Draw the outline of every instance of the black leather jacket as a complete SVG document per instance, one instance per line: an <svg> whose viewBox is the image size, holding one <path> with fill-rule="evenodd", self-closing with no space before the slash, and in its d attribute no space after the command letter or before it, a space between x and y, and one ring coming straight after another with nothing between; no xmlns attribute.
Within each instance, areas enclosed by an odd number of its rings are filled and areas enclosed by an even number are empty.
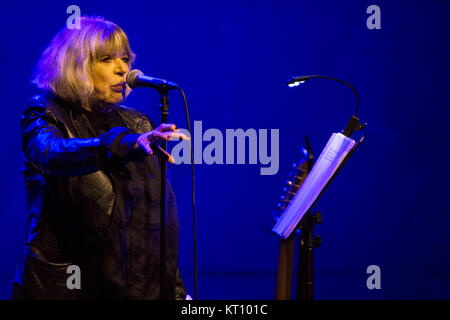
<svg viewBox="0 0 450 320"><path fill-rule="evenodd" d="M21 120L24 163L23 171L26 187L28 214L28 238L23 261L19 266L13 289L13 299L93 299L97 298L154 299L159 298L159 273L152 272L145 280L133 279L141 286L139 290L111 293L114 288L102 287L105 282L101 273L106 261L101 261L102 244L114 220L117 230L124 230L129 222L114 214L115 206L122 205L123 198L116 191L117 177L112 176L110 169L119 163L140 160L157 172L159 167L158 157L154 155L148 156L141 148L133 149L138 136L153 129L154 125L144 114L136 110L122 106L117 109L126 127L115 127L108 132L96 137L87 117L79 108L50 94L34 96L30 101ZM186 293L178 268L178 219L175 199L169 183L168 206L168 245L167 278L169 298L185 299ZM67 269L69 265L77 265L81 267L82 290L68 290L66 282L69 276ZM159 217L147 226L152 233L152 248L156 253L151 257L159 257ZM155 270L150 263L159 265L159 261L149 261L146 257L143 270ZM153 177L159 185L158 174Z"/></svg>

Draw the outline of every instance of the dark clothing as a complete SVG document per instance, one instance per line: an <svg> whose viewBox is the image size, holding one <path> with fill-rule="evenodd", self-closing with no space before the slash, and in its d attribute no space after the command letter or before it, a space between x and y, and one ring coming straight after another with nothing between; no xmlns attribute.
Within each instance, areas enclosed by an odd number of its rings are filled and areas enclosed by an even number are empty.
<svg viewBox="0 0 450 320"><path fill-rule="evenodd" d="M155 155L148 155L141 148L133 149L139 134L152 130L154 126L146 116L138 111L123 106L111 108L102 112L89 112L52 96L33 96L22 118L22 129L24 160L24 175L26 186L29 215L28 239L23 263L19 268L13 290L13 298L51 299L159 299L160 287L160 159ZM178 269L178 215L174 195L168 183L166 285L169 299L183 299L186 294ZM69 265L78 265L81 271L81 289L68 289L66 282L69 276L67 269Z"/></svg>

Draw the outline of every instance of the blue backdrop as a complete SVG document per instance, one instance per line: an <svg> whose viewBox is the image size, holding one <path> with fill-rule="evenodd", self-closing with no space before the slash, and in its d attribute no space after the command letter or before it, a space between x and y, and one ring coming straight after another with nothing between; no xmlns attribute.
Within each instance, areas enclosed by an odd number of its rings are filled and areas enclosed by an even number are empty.
<svg viewBox="0 0 450 320"><path fill-rule="evenodd" d="M203 129L215 128L225 134L226 129L280 129L279 170L275 175L260 175L260 165L242 164L238 165L200 164L195 166L198 244L199 299L272 299L274 295L279 240L267 231L275 225L272 216L292 162L298 161L305 134L309 137L316 158L332 133L342 130L354 109L354 98L350 90L337 83L323 80L312 80L295 89L288 88L283 81L294 75L320 74L338 77L354 84L360 95L360 119L367 123L367 138L315 207L323 213L323 223L314 230L323 237L323 245L315 251L315 298L321 299L450 299L449 186L448 147L450 68L450 34L450 1L290 1L286 0L238 1L149 1L81 1L37 2L11 1L2 5L2 66L3 120L1 128L3 169L0 197L0 298L7 299L25 239L26 205L21 169L20 119L27 101L37 91L29 82L35 63L56 32L67 22L67 6L77 4L83 15L100 15L124 28L137 55L135 66L150 75L175 81L184 87L190 108L191 121L202 121ZM193 294L192 218L190 166L178 165L171 168L171 180L177 197L180 214L180 267L189 293ZM134 91L125 104L146 112L155 122L159 122L158 95L149 88ZM172 93L169 120L184 128L186 124L181 95ZM366 285L368 265L379 265L381 272L381 289L369 290ZM381 29L367 29L367 7L374 4L381 8Z"/></svg>

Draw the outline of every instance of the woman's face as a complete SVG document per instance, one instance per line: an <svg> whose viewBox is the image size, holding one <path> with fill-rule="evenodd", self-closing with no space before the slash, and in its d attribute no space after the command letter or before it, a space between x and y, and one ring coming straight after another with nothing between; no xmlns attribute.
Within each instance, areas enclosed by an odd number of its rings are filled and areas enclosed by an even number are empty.
<svg viewBox="0 0 450 320"><path fill-rule="evenodd" d="M119 104L124 100L128 92L125 78L130 69L129 60L128 55L124 54L119 56L106 55L101 57L100 59L94 62L92 75L94 86L94 99L96 103L103 104Z"/></svg>

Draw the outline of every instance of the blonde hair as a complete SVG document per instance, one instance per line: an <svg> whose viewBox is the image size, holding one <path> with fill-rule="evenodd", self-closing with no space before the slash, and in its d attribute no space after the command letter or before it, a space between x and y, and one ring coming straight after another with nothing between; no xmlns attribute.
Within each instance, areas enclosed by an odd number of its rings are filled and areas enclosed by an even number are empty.
<svg viewBox="0 0 450 320"><path fill-rule="evenodd" d="M32 82L39 88L51 91L55 95L74 103L81 103L81 105L89 105L92 101L94 90L92 75L92 66L95 61L106 55L112 55L127 54L129 58L129 67L134 62L135 54L131 51L128 39L123 30L115 24L100 17L80 17L80 29L70 29L65 27L58 32L43 53L37 65Z"/></svg>

